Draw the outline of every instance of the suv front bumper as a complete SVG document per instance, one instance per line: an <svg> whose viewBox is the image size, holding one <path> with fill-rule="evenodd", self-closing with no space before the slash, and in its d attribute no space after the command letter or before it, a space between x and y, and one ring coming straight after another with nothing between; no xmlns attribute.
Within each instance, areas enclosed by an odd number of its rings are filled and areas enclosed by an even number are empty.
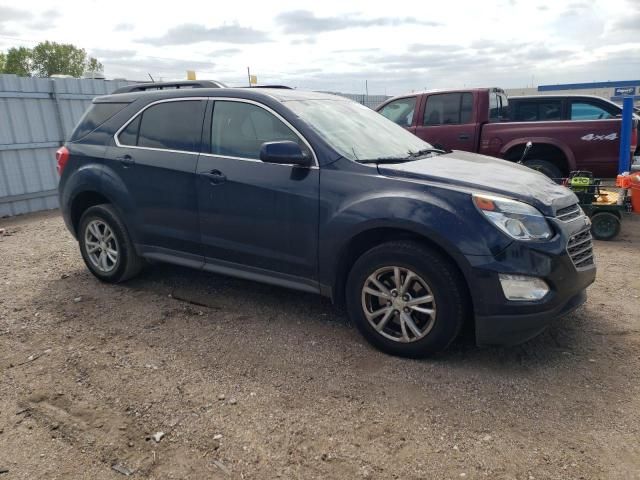
<svg viewBox="0 0 640 480"><path fill-rule="evenodd" d="M595 262L577 269L567 250L567 244L570 238L585 232L589 227L582 221L567 224L557 224L558 235L551 242L543 243L514 242L501 253L493 257L476 256L467 258L471 265L469 286L474 306L476 342L480 345L511 345L523 342L539 334L555 319L573 311L586 301L586 288L595 281L596 271ZM504 295L499 279L499 273L517 274L539 277L548 284L550 291L540 301L510 301Z"/></svg>

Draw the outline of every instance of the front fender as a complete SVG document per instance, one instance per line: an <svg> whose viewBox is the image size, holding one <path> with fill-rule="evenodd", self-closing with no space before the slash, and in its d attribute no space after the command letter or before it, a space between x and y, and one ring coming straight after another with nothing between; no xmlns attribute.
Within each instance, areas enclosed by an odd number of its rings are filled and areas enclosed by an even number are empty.
<svg viewBox="0 0 640 480"><path fill-rule="evenodd" d="M496 255L507 247L511 242L486 220L475 208L468 193L444 189L435 188L428 191L417 192L397 191L368 193L355 200L343 205L324 220L320 227L320 278L322 284L331 285L340 269L340 262L344 261L343 254L355 238L369 231L380 229L391 229L412 233L436 245L450 256L466 274L469 268L469 263L465 256L472 255Z"/></svg>

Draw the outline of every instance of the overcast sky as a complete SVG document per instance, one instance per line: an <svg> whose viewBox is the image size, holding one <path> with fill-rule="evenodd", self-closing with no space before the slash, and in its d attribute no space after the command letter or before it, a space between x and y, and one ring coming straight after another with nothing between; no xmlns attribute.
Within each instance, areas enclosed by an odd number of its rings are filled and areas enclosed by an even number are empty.
<svg viewBox="0 0 640 480"><path fill-rule="evenodd" d="M110 1L85 0L60 3L36 0L0 1L0 51L16 45L32 46L44 40L76 44L103 62L107 78L148 79L147 72L157 79L185 79L187 69L196 70L199 79L217 79L232 85L245 85L247 65L262 84L277 83L303 88L362 93L367 79L370 94L396 94L419 89L483 86L520 87L539 84L638 79L640 75L640 0L517 0L386 2L331 0L309 2L302 0L176 2Z"/></svg>

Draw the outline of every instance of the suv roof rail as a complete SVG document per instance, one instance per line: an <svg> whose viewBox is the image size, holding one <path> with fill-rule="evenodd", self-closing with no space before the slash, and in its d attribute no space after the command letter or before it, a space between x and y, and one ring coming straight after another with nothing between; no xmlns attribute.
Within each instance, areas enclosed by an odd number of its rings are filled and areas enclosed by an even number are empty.
<svg viewBox="0 0 640 480"><path fill-rule="evenodd" d="M263 88L282 89L293 89L293 88L288 86L282 85L252 85L254 86L246 87L244 88Z"/></svg>
<svg viewBox="0 0 640 480"><path fill-rule="evenodd" d="M163 82L153 82L134 84L121 87L115 90L113 94L136 92L140 92L150 90L177 89L186 88L226 88L226 85L221 82L212 80L199 80L197 81L185 81Z"/></svg>

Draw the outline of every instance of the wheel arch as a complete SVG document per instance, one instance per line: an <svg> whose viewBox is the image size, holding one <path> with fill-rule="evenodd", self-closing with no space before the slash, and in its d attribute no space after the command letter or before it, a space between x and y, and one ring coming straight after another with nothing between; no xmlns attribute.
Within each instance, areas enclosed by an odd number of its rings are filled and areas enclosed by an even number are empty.
<svg viewBox="0 0 640 480"><path fill-rule="evenodd" d="M470 316L468 321L473 321L473 299L469 289L468 266L462 254L456 252L451 248L423 233L404 226L379 226L360 231L347 240L340 249L336 259L336 265L333 282L331 296L334 303L340 306L344 305L345 297L345 290L347 278L354 264L362 254L374 247L387 242L401 240L412 241L435 251L441 255L458 273L461 277L465 288L464 296L468 302Z"/></svg>
<svg viewBox="0 0 640 480"><path fill-rule="evenodd" d="M504 145L501 151L501 155L504 159L512 161L518 161L523 153L526 143L530 140L533 145L527 156L528 159L536 159L550 161L560 168L563 174L568 175L569 172L576 169L576 162L572 151L565 145L555 139L542 137L524 138L513 140Z"/></svg>

